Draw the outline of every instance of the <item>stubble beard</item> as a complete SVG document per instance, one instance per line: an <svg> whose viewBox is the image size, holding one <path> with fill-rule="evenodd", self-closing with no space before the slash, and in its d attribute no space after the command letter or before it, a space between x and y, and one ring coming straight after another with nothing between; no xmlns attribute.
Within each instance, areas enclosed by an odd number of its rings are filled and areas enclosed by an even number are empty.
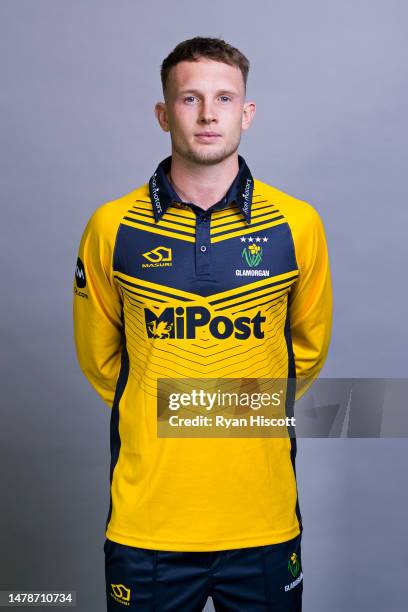
<svg viewBox="0 0 408 612"><path fill-rule="evenodd" d="M217 164L225 160L237 151L241 139L241 135L240 133L236 139L220 149L215 150L211 150L211 145L202 145L200 148L194 149L186 144L183 146L178 143L171 137L173 151L179 155L179 156L187 161L192 162L195 164L209 166Z"/></svg>

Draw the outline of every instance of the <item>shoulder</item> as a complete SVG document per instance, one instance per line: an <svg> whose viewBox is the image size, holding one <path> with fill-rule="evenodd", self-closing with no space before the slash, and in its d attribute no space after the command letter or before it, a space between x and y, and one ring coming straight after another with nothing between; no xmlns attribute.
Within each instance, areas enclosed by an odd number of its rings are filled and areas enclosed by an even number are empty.
<svg viewBox="0 0 408 612"><path fill-rule="evenodd" d="M307 267L318 254L322 255L326 253L327 247L324 229L322 221L318 212L310 203L290 195L268 184L256 180L254 183L254 192L258 197L257 199L266 200L275 206L284 218L289 227L293 242L297 262L301 269ZM259 198L262 194L263 198Z"/></svg>
<svg viewBox="0 0 408 612"><path fill-rule="evenodd" d="M145 208L151 207L148 186L148 184L144 184L125 195L113 200L105 202L94 211L89 219L86 229L89 232L95 233L101 236L114 238L121 222L128 212L136 203Z"/></svg>
<svg viewBox="0 0 408 612"><path fill-rule="evenodd" d="M321 221L319 214L311 204L303 200L288 194L280 190L275 187L256 179L254 181L254 195L263 197L277 208L285 218L292 231L297 233L305 229L309 229L314 226L319 225Z"/></svg>

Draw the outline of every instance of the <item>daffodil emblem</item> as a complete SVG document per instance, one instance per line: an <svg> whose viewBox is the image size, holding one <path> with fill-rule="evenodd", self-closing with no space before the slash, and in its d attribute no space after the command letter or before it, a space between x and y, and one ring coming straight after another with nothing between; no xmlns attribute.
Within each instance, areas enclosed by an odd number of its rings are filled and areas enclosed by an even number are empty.
<svg viewBox="0 0 408 612"><path fill-rule="evenodd" d="M296 578L299 573L300 569L300 563L298 557L296 553L292 553L292 554L288 563L288 568L293 577Z"/></svg>
<svg viewBox="0 0 408 612"><path fill-rule="evenodd" d="M253 267L257 267L262 260L262 249L259 245L255 244L251 244L243 248L242 255L248 266Z"/></svg>

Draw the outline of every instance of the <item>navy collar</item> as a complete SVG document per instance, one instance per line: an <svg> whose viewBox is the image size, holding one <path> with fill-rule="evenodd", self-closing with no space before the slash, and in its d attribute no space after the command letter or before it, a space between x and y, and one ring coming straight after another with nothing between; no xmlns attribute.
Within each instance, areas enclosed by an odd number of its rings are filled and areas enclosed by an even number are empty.
<svg viewBox="0 0 408 612"><path fill-rule="evenodd" d="M155 221L158 222L170 206L175 203L187 205L199 214L204 211L192 203L184 203L174 190L167 177L167 173L170 171L172 158L170 155L160 163L149 181L149 189L154 215ZM250 171L243 157L238 156L239 170L226 195L218 202L210 207L208 211L216 210L230 206L233 202L237 204L248 224L250 223L251 215L251 205L254 182Z"/></svg>

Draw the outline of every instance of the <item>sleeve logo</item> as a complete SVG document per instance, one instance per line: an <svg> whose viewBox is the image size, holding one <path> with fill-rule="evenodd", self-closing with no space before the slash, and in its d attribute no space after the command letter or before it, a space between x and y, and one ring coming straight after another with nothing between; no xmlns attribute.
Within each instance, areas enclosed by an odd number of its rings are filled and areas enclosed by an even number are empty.
<svg viewBox="0 0 408 612"><path fill-rule="evenodd" d="M84 288L86 285L86 278L84 266L81 259L78 257L75 270L75 276L76 284L78 288Z"/></svg>

